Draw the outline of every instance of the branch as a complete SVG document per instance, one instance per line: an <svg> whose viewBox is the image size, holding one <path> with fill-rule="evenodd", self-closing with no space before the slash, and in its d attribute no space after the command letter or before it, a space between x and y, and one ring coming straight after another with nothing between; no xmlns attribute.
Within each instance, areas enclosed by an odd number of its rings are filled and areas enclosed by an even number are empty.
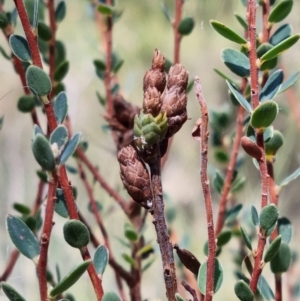
<svg viewBox="0 0 300 301"><path fill-rule="evenodd" d="M161 178L160 155L158 154L157 158L153 164L149 164L151 173L151 181L153 193L153 223L155 227L157 235L157 241L159 245L162 259L164 280L165 282L167 299L170 301L176 301L175 294L177 291L177 285L175 267L173 251L172 245L169 240L169 236L165 218L164 213L164 207L162 187Z"/></svg>
<svg viewBox="0 0 300 301"><path fill-rule="evenodd" d="M212 207L212 201L209 183L209 180L207 174L207 164L208 160L207 156L208 150L208 140L209 136L208 127L208 112L206 102L204 98L200 80L197 76L195 79L195 86L196 96L200 105L201 113L201 122L199 126L200 131L201 147L201 168L200 175L206 210L207 225L208 235L208 255L207 264L206 287L206 292L205 301L211 301L213 297L214 289L214 272L215 262L216 244L216 240L214 230L213 216Z"/></svg>
<svg viewBox="0 0 300 301"><path fill-rule="evenodd" d="M6 281L9 276L11 273L16 263L20 253L19 252L17 249L15 249L11 252L10 259L8 261L7 265L3 273L0 277L0 282L5 281Z"/></svg>
<svg viewBox="0 0 300 301"><path fill-rule="evenodd" d="M181 281L182 286L192 295L194 301L198 301L197 295L195 290L191 287L184 281Z"/></svg>
<svg viewBox="0 0 300 301"><path fill-rule="evenodd" d="M175 18L173 23L174 39L174 61L173 63L174 65L180 62L180 51L181 35L178 31L178 27L181 21L182 9L184 2L183 0L176 0L175 13Z"/></svg>

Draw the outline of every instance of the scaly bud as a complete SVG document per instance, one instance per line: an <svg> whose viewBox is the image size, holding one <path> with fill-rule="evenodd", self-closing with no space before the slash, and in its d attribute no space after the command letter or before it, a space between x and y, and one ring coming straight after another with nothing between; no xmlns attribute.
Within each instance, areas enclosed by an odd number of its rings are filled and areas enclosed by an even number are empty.
<svg viewBox="0 0 300 301"><path fill-rule="evenodd" d="M136 150L130 145L121 149L118 154L118 159L120 166L120 173L122 181L127 191L132 198L136 202L145 208L148 209L152 207L152 196L149 173L143 162L139 160Z"/></svg>
<svg viewBox="0 0 300 301"><path fill-rule="evenodd" d="M164 72L165 64L165 59L164 57L159 50L155 49L152 61L152 69L155 70L161 70L159 71Z"/></svg>
<svg viewBox="0 0 300 301"><path fill-rule="evenodd" d="M181 92L185 92L188 82L188 74L184 67L180 64L176 64L170 68L168 77L167 88L169 89L174 86L176 86L179 90Z"/></svg>
<svg viewBox="0 0 300 301"><path fill-rule="evenodd" d="M152 116L156 116L159 114L162 104L160 96L161 96L161 93L157 91L158 90L154 87L148 87L144 94L143 109L144 113L147 114L151 114Z"/></svg>

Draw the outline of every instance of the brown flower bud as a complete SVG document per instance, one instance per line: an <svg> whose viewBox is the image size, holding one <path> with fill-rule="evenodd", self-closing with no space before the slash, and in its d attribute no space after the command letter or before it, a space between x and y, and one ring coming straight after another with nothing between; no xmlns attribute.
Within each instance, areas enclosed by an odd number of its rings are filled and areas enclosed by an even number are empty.
<svg viewBox="0 0 300 301"><path fill-rule="evenodd" d="M252 157L258 160L260 160L263 154L262 149L254 142L249 138L245 136L244 135L241 139L241 145L245 152Z"/></svg>
<svg viewBox="0 0 300 301"><path fill-rule="evenodd" d="M120 166L120 175L123 183L126 189L129 194L133 199L135 201L145 208L148 209L152 207L152 194L149 174L143 162L139 160L136 150L130 145L126 147L121 149L118 154L118 159Z"/></svg>
<svg viewBox="0 0 300 301"><path fill-rule="evenodd" d="M180 90L178 91L183 92L186 90L188 82L188 74L184 67L180 64L176 64L170 68L168 77L167 88L169 89L174 86L175 86Z"/></svg>
<svg viewBox="0 0 300 301"><path fill-rule="evenodd" d="M160 72L164 72L165 64L165 59L164 57L159 50L155 49L152 61L152 67L153 71L155 69L162 71Z"/></svg>
<svg viewBox="0 0 300 301"><path fill-rule="evenodd" d="M157 91L158 90L154 87L148 87L144 94L143 109L144 113L146 114L150 114L155 117L159 114L162 104L160 96L161 96L161 93Z"/></svg>

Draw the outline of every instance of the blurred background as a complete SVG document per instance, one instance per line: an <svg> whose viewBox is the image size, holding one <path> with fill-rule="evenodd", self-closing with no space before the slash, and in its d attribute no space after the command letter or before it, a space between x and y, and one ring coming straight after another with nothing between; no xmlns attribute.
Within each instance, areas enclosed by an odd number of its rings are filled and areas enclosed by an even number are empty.
<svg viewBox="0 0 300 301"><path fill-rule="evenodd" d="M114 145L110 132L105 130L104 110L97 99L95 91L105 94L103 83L96 75L93 60L104 58L103 39L95 21L93 9L89 0L67 1L67 16L58 29L57 38L63 40L67 49L67 57L70 62L70 70L64 81L69 103L69 113L74 133L81 130L84 139L89 143L87 155L110 184L125 197L127 196L119 177L119 169ZM0 275L4 269L13 246L4 227L7 213L16 214L11 205L16 202L32 206L35 197L38 181L35 171L39 168L32 154L31 147L32 123L29 115L17 111L17 100L23 93L21 83L10 62L0 55L0 116L5 115L0 136ZM170 225L180 246L187 248L193 252L202 263L205 258L203 247L207 239L205 210L199 177L200 165L199 145L191 136L191 131L200 114L198 103L192 89L188 98L188 120L173 141L172 149L162 175L164 191L168 198L167 206L173 215ZM229 100L225 81L214 72L213 67L231 74L221 61L220 52L227 47L238 49L236 45L218 35L210 26L209 20L214 19L226 24L242 35L243 30L234 17L235 12L245 16L245 8L239 0L189 0L184 3L183 17L194 17L195 25L193 32L182 40L180 61L188 71L191 80L198 74L202 82L204 94L210 110L227 110L235 121L236 109ZM142 106L142 82L145 71L150 68L154 49L158 49L172 62L174 47L173 29L162 11L161 0L127 0L116 3L123 13L113 30L113 50L125 62L118 74L121 94L132 103ZM299 145L299 129L290 109L285 92L276 98L281 111L274 125L284 134L285 142L278 154L275 166L275 176L277 183L300 166ZM95 198L103 204L102 215L111 239L113 250L117 260L129 268L128 264L121 258L124 248L116 238L123 236L123 229L126 218L117 205L99 185L94 184ZM65 243L62 233L63 218L55 214L55 224L49 252L49 267L53 272L58 264L63 277L81 261L79 252ZM150 215L147 220L146 240L154 242L156 261L144 274L142 286L142 297L149 300L156 298L166 300L161 267L161 260ZM260 193L259 174L249 157L244 156L245 162L240 172L247 179L245 187L237 196L235 201L244 205L239 217L247 224L251 203L259 209ZM39 300L39 294L35 268L31 261L21 255L8 281L13 286L28 300ZM296 230L299 226L299 179L282 189L279 200L280 215L288 217L294 226L291 247L299 252L300 235ZM238 240L233 237L220 256L224 271L224 280L220 291L215 295L214 300L237 300L233 288L236 280L234 276L233 251L237 249ZM300 70L300 42L281 56L280 60L287 78ZM78 191L77 204L79 209L90 221L97 235L102 238L91 213L87 209L88 197L78 175L69 174ZM96 300L89 280L86 274L70 291L79 300ZM300 2L295 0L292 12L282 23L290 23L294 34L300 33ZM114 276L109 266L103 280L105 290L115 290ZM216 170L224 170L227 165L218 163L210 152L209 174L212 178ZM213 191L215 218L218 209L219 195ZM264 273L272 288L274 280L267 266ZM9 53L9 48L4 36L0 34L0 45ZM173 15L175 0L166 0L165 4ZM300 87L299 81L293 88L297 96L299 111ZM38 114L46 131L45 117L39 108ZM6 1L5 10L13 9L13 1ZM258 7L258 31L261 27L261 11ZM23 35L19 20L16 32ZM76 161L72 159L68 163L76 168ZM227 128L228 134L233 132L234 126ZM287 284L288 277L283 276L283 282ZM0 291L0 299L7 300Z"/></svg>

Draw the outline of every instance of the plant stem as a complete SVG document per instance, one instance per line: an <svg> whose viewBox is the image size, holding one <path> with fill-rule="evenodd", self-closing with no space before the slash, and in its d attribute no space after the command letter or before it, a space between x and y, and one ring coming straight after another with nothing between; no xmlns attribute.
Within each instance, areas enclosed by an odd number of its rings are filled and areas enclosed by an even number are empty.
<svg viewBox="0 0 300 301"><path fill-rule="evenodd" d="M175 18L173 22L174 40L174 61L173 63L174 65L180 62L180 51L181 35L178 31L178 27L181 21L182 9L184 2L183 0L176 0L175 9Z"/></svg>
<svg viewBox="0 0 300 301"><path fill-rule="evenodd" d="M208 254L207 263L206 286L206 290L205 301L211 301L213 297L214 289L214 273L215 263L216 243L216 239L214 231L213 215L212 206L212 201L210 189L209 180L207 174L207 164L208 160L207 156L208 152L208 137L209 139L208 124L209 119L208 116L208 112L206 102L204 98L200 80L197 76L195 79L195 86L196 96L200 105L201 113L200 136L201 143L200 147L201 151L201 168L200 175L206 210L207 225L208 237Z"/></svg>
<svg viewBox="0 0 300 301"><path fill-rule="evenodd" d="M282 279L281 274L277 274L273 275L275 276L275 301L282 301Z"/></svg>
<svg viewBox="0 0 300 301"><path fill-rule="evenodd" d="M198 301L197 295L195 290L191 287L184 281L181 281L182 286L192 295L193 299L193 301Z"/></svg>
<svg viewBox="0 0 300 301"><path fill-rule="evenodd" d="M151 177L151 181L153 193L153 211L151 212L153 215L153 223L155 227L157 235L157 241L159 245L162 259L163 267L163 272L166 289L166 293L168 301L176 301L175 294L177 291L177 285L175 267L173 251L172 245L169 240L169 236L165 218L164 213L164 207L162 187L161 178L161 173L160 158L159 153L154 163L150 164Z"/></svg>
<svg viewBox="0 0 300 301"><path fill-rule="evenodd" d="M39 284L41 301L48 301L47 282L47 270L48 248L49 246L51 233L53 225L53 219L54 209L56 198L56 189L58 181L57 176L53 174L53 178L49 180L48 194L45 215L45 219L42 233L41 238L41 243L39 261L38 260L37 271Z"/></svg>
<svg viewBox="0 0 300 301"><path fill-rule="evenodd" d="M242 136L243 130L243 124L244 108L241 106L239 106L237 115L236 124L236 132L232 149L231 154L230 161L228 166L224 184L221 197L219 204L217 223L215 233L216 237L219 235L224 225L226 209L228 199L228 195L230 191L231 183L233 176L235 166L238 154L238 150L240 145L240 141ZM240 90L243 95L247 84L247 79L243 78L242 83Z"/></svg>
<svg viewBox="0 0 300 301"><path fill-rule="evenodd" d="M15 265L20 254L20 252L16 249L14 249L11 253L8 262L4 271L0 277L0 282L5 281L6 281L9 276L11 273Z"/></svg>

